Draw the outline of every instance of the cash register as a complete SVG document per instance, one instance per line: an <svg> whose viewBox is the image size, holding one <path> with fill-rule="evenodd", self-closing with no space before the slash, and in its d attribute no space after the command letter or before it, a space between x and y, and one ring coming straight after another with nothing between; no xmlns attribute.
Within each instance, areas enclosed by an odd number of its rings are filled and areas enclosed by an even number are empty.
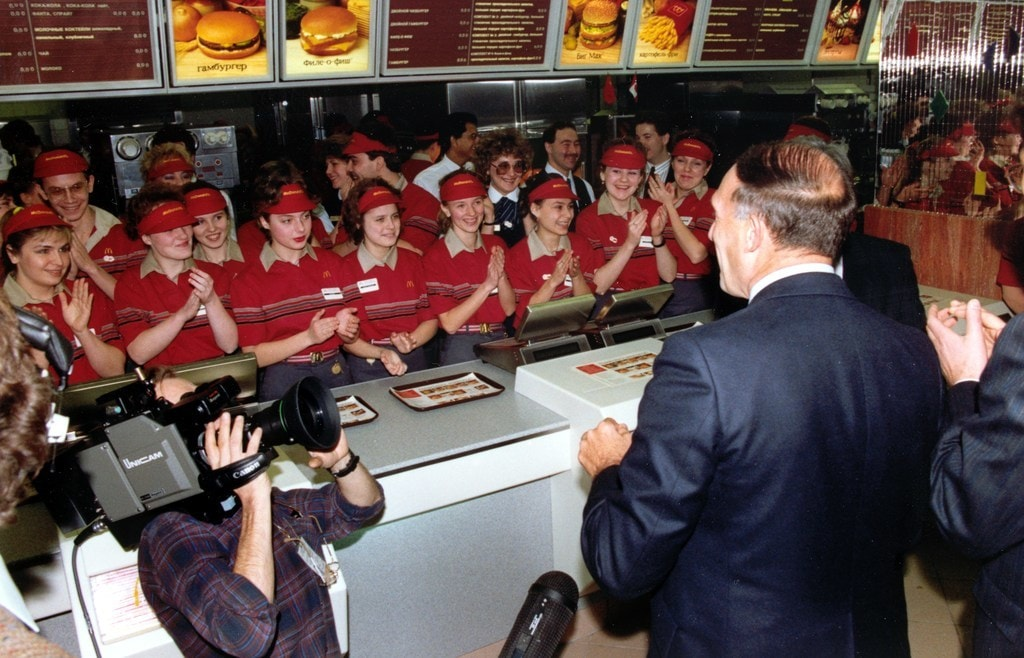
<svg viewBox="0 0 1024 658"><path fill-rule="evenodd" d="M513 373L518 366L591 350L587 337L578 333L590 321L596 302L595 295L582 295L528 306L514 337L478 344L473 348L480 359Z"/></svg>

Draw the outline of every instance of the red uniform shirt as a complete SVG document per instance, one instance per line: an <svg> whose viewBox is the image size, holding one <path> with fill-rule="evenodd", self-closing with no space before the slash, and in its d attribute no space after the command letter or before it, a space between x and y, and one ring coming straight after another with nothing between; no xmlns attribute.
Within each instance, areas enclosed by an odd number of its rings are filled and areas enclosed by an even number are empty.
<svg viewBox="0 0 1024 658"><path fill-rule="evenodd" d="M408 184L402 192L402 202L403 208L401 217L402 227L401 238L424 253L438 238L439 228L437 219L440 208L440 201L428 191L414 184Z"/></svg>
<svg viewBox="0 0 1024 658"><path fill-rule="evenodd" d="M576 223L577 231L588 240L593 248L602 250L606 262L613 258L625 242L628 235L628 219L609 212L610 202L605 193L597 203L589 205L581 211ZM657 268L655 250L650 244L650 219L662 204L649 199L637 199L638 209L648 210L648 219L643 234L647 239L642 241L633 252L629 260L610 290L614 291L635 290L656 286L661 283Z"/></svg>
<svg viewBox="0 0 1024 658"><path fill-rule="evenodd" d="M504 241L494 235L481 235L482 245L471 252L462 248L453 256L448 244L449 233L429 248L422 260L430 302L433 312L439 315L458 306L474 293L486 277L493 247L497 247L507 254L508 250ZM493 292L469 319L467 324L502 323L506 315L500 304L498 293ZM454 241L458 242L458 238L453 236Z"/></svg>
<svg viewBox="0 0 1024 658"><path fill-rule="evenodd" d="M266 245L260 258L256 259L234 279L231 285L231 304L238 326L240 346L249 347L286 338L308 329L312 317L320 310L325 310L325 316L336 313L349 304L343 292L342 259L334 252L310 246L296 265L278 259L270 247ZM308 352L324 351L341 347L341 341L336 335L323 342L309 347Z"/></svg>
<svg viewBox="0 0 1024 658"><path fill-rule="evenodd" d="M116 277L129 268L142 262L148 252L145 244L140 240L131 240L125 232L124 225L113 214L92 205L95 215L95 229L85 245L90 256L103 270Z"/></svg>
<svg viewBox="0 0 1024 658"><path fill-rule="evenodd" d="M715 213L710 201L715 190L709 187L701 198L693 191L683 198L677 208L680 218L693 234L709 251L709 256L700 263L694 264L682 249L676 240L671 225L667 223L663 234L667 247L677 261L677 279L697 279L709 275L711 271L713 249L709 233L710 228L714 220Z"/></svg>
<svg viewBox="0 0 1024 658"><path fill-rule="evenodd" d="M152 258L147 258L142 264L134 266L122 273L116 286L114 304L121 333L126 345L130 345L142 332L155 326L183 307L193 290L187 274L183 272L174 283L158 270L151 270ZM185 323L184 327L165 349L144 365L176 365L223 356L224 352L218 347L205 312L202 311ZM212 263L193 261L189 263L213 277L215 291L226 307L231 307L227 297L231 278L223 268ZM148 273L142 275L143 267Z"/></svg>
<svg viewBox="0 0 1024 658"><path fill-rule="evenodd" d="M437 317L430 305L421 259L417 254L406 249L394 248L394 268L377 263L365 269L362 259L369 263L372 258L361 245L358 250L342 258L342 277L347 283L345 290L346 303L357 308L360 321L360 337L368 341L388 341L392 332L413 332L421 323Z"/></svg>
<svg viewBox="0 0 1024 658"><path fill-rule="evenodd" d="M580 268L592 289L594 274L605 262L601 251L593 248L586 239L575 233L570 233L561 239L562 246L553 254L546 253L535 233L531 233L510 249L506 263L506 271L517 298L517 304L515 322L518 326L533 294L549 279L567 243L574 253L580 260ZM573 288L570 282L558 286L549 301L562 299L573 295Z"/></svg>

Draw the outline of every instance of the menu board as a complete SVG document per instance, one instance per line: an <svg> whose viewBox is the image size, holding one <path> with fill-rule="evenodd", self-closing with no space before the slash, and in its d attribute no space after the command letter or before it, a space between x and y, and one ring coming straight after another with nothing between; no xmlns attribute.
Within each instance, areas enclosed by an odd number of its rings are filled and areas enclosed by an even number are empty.
<svg viewBox="0 0 1024 658"><path fill-rule="evenodd" d="M970 52L971 27L979 4L971 1L936 2L928 0L910 0L904 3L891 34L884 39L882 49L884 58L894 62L904 57L925 56L945 56L949 53L963 53Z"/></svg>
<svg viewBox="0 0 1024 658"><path fill-rule="evenodd" d="M422 72L435 73L456 70L519 70L544 69L547 62L546 46L551 6L546 0L391 0L387 9L386 52L383 74Z"/></svg>
<svg viewBox="0 0 1024 658"><path fill-rule="evenodd" d="M1006 4L984 3L981 9L982 13L978 38L978 42L987 46L993 43L997 43L1012 50L1008 53L1001 53L1008 59L1017 54L1012 47L1012 40L1008 41L1007 32L1012 29L1019 34L1024 27L1024 6L1017 4Z"/></svg>
<svg viewBox="0 0 1024 658"><path fill-rule="evenodd" d="M624 25L626 21L627 4L621 0L567 0L565 18L562 34L562 47L558 62L560 68L598 68L621 67L623 62L623 45Z"/></svg>
<svg viewBox="0 0 1024 658"><path fill-rule="evenodd" d="M632 67L667 66L676 66L688 64L690 57L690 47L694 18L697 11L697 2L690 0L643 0L641 7L641 15L631 63Z"/></svg>
<svg viewBox="0 0 1024 658"><path fill-rule="evenodd" d="M369 75L373 73L373 49L371 41L374 6L373 0L348 0L340 5L337 0L324 0L319 2L287 0L282 5L284 30L283 39L278 39L282 46L283 78L289 80L297 79L336 78L348 75Z"/></svg>
<svg viewBox="0 0 1024 658"><path fill-rule="evenodd" d="M816 0L709 0L709 7L704 34L700 50L699 63L739 63L762 64L805 61L816 8Z"/></svg>
<svg viewBox="0 0 1024 658"><path fill-rule="evenodd" d="M864 64L878 64L879 62L882 39L882 33L881 29L883 10L876 10L873 22L874 27L871 31L871 40L864 58Z"/></svg>
<svg viewBox="0 0 1024 658"><path fill-rule="evenodd" d="M224 82L267 81L274 79L269 60L268 27L266 0L169 0L167 6L169 43L174 47L167 49L173 83L177 85L212 84Z"/></svg>
<svg viewBox="0 0 1024 658"><path fill-rule="evenodd" d="M57 91L77 88L94 90L112 83L131 82L131 87L160 86L160 75L156 65L156 42L153 22L146 0L108 0L100 2L61 2L30 0L1 0L0 5L0 85L4 91Z"/></svg>
<svg viewBox="0 0 1024 658"><path fill-rule="evenodd" d="M820 38L815 62L820 64L837 63L854 63L859 60L858 55L862 41L872 35L865 30L868 23L869 12L872 4L871 0L831 0L823 29Z"/></svg>

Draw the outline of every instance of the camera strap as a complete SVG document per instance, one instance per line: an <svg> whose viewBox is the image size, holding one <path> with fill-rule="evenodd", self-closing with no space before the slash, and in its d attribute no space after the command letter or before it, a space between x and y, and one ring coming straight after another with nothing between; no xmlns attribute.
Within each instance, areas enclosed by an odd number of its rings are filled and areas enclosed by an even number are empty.
<svg viewBox="0 0 1024 658"><path fill-rule="evenodd" d="M233 491L247 484L266 471L277 454L276 450L269 446L266 450L242 459L226 466L200 474L200 485L206 490Z"/></svg>

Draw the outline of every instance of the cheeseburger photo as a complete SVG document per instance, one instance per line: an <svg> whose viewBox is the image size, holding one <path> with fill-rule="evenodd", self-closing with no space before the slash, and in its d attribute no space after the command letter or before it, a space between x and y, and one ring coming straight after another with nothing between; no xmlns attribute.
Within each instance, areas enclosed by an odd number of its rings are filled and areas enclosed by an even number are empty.
<svg viewBox="0 0 1024 658"><path fill-rule="evenodd" d="M350 51L356 44L358 37L358 24L356 16L346 9L335 6L325 6L308 11L302 18L300 24L300 45L308 54L322 56L337 55Z"/></svg>
<svg viewBox="0 0 1024 658"><path fill-rule="evenodd" d="M260 27L256 20L245 13L232 11L214 11L202 17L196 26L199 49L207 56L218 59L236 59L246 57L255 53L260 49L262 42Z"/></svg>
<svg viewBox="0 0 1024 658"><path fill-rule="evenodd" d="M580 44L586 48L595 50L607 48L616 42L618 35L618 4L613 0L591 0L583 7L579 38Z"/></svg>

